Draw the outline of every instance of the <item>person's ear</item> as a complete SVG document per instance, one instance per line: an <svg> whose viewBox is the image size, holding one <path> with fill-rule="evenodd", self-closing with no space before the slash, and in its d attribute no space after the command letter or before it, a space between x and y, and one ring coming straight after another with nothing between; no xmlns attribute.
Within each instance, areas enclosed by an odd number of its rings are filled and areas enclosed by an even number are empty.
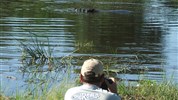
<svg viewBox="0 0 178 100"><path fill-rule="evenodd" d="M104 75L104 74L102 74L100 79L101 81L102 84L105 80Z"/></svg>
<svg viewBox="0 0 178 100"><path fill-rule="evenodd" d="M80 82L83 83L83 77L81 73L80 76Z"/></svg>

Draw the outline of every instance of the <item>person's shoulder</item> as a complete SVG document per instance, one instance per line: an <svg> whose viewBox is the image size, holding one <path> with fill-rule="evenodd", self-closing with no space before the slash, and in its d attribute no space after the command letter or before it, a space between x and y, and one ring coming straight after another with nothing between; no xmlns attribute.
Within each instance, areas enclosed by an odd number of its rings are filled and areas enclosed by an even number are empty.
<svg viewBox="0 0 178 100"><path fill-rule="evenodd" d="M65 98L64 96L65 99L63 100L71 100L71 96L72 96L76 93L80 91L80 87L78 85L77 87L73 87L67 90L65 94Z"/></svg>
<svg viewBox="0 0 178 100"><path fill-rule="evenodd" d="M67 90L67 92L72 92L80 90L80 86L75 86L77 87L73 87Z"/></svg>
<svg viewBox="0 0 178 100"><path fill-rule="evenodd" d="M118 95L114 93L107 91L108 90L99 89L98 91L102 94L104 98L108 98L105 100L121 100L121 97Z"/></svg>
<svg viewBox="0 0 178 100"><path fill-rule="evenodd" d="M114 93L113 93L108 96L109 100L121 100L121 97L118 95Z"/></svg>
<svg viewBox="0 0 178 100"><path fill-rule="evenodd" d="M114 93L109 92L104 94L107 99L105 100L121 100L121 97L118 95Z"/></svg>

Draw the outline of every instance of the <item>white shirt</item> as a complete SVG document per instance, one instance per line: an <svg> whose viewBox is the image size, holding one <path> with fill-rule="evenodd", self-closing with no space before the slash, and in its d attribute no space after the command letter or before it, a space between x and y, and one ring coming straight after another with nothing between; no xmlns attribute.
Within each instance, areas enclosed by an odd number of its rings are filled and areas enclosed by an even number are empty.
<svg viewBox="0 0 178 100"><path fill-rule="evenodd" d="M65 99L63 100L121 100L121 98L114 93L109 92L106 90L104 90L95 85L84 84L84 85L76 87L74 87L68 90L65 95Z"/></svg>

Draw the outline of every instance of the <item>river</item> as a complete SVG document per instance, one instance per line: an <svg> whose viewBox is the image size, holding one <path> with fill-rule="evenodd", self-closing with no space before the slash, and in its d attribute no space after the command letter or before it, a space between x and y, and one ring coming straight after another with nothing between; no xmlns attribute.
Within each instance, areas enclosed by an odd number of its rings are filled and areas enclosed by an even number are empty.
<svg viewBox="0 0 178 100"><path fill-rule="evenodd" d="M66 72L65 67L60 69L49 71L47 70L49 66L45 65L42 68L42 75L36 76L34 78L34 73L28 68L24 70L24 64L22 63L23 53L23 48L22 43L29 45L33 45L35 40L42 42L40 46L46 50L50 47L52 49L51 54L52 57L58 59L68 57L73 57L71 61L70 72L73 78L78 76L78 72L83 61L86 59L91 57L100 59L104 62L106 69L109 67L109 71L107 70L108 74L112 75L117 78L127 83L132 82L136 82L141 79L148 79L158 81L171 80L176 83L178 83L178 61L178 2L175 0L170 1L168 0L111 0L87 0L89 1L81 0L24 0L1 0L0 7L0 51L1 51L0 62L1 91L10 94L14 93L16 89L21 90L25 89L29 86L25 84L38 83L46 79L42 78L47 76L55 82L59 83L63 80L63 76ZM98 10L102 10L102 12L91 13L79 12L74 11L73 8L93 8Z"/></svg>

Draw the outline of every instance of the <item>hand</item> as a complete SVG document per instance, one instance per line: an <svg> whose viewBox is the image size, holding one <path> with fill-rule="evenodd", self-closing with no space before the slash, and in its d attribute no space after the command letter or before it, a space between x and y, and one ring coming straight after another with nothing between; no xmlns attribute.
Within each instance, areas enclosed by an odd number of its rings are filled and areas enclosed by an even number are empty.
<svg viewBox="0 0 178 100"><path fill-rule="evenodd" d="M117 88L116 79L112 77L110 78L108 79L110 79L114 82L111 84L107 81L109 80L105 80L106 85L108 86L108 90L113 93L116 93L117 95Z"/></svg>

